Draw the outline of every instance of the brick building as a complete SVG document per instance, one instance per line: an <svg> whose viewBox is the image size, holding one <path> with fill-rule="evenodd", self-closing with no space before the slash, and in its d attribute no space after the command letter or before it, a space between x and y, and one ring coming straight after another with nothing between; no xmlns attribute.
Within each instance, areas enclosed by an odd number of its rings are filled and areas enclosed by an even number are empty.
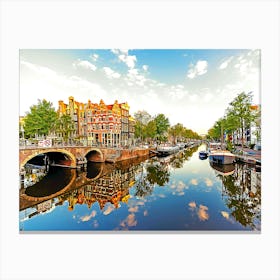
<svg viewBox="0 0 280 280"><path fill-rule="evenodd" d="M120 103L116 100L114 104L106 105L102 99L99 103L92 103L89 99L87 103L82 103L75 101L72 95L69 99L69 104L65 104L63 101L59 101L58 113L60 116L64 114L70 115L74 123L75 131L72 136L74 138L87 145L100 145L110 147L117 147L126 145L130 145L134 143L134 129L135 121L129 114L130 106L126 103Z"/></svg>

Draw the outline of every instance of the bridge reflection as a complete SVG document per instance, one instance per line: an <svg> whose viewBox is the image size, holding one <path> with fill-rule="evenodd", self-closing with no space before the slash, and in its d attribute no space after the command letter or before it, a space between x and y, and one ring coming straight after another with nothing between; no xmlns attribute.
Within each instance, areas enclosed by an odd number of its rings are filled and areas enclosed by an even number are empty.
<svg viewBox="0 0 280 280"><path fill-rule="evenodd" d="M90 205L96 201L99 203L101 210L108 201L117 206L118 201L124 201L126 196L128 195L128 188L132 186L135 179L136 169L139 168L139 163L144 160L142 159L138 159L125 161L116 165L101 163L91 163L88 167L86 172L80 172L74 169L56 168L57 172L56 174L47 175L41 181L26 189L22 188L20 191L20 211L30 207L45 208L41 205L49 205L48 201L52 201L51 205L56 204L60 204L61 200L67 200L69 204L69 210L77 203L84 203Z"/></svg>

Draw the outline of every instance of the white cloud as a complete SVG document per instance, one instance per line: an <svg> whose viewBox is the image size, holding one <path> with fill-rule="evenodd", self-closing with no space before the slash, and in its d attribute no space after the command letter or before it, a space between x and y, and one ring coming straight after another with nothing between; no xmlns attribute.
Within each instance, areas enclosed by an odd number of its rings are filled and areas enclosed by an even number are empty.
<svg viewBox="0 0 280 280"><path fill-rule="evenodd" d="M93 54L90 56L91 58L94 62L98 60L99 56L98 54Z"/></svg>
<svg viewBox="0 0 280 280"><path fill-rule="evenodd" d="M42 99L47 98L56 109L58 105L58 100L63 100L64 102L68 102L68 97L73 95L78 102L87 102L88 99L95 99L99 100L103 97L104 101L108 94L100 85L77 76L67 76L59 74L47 67L42 66L21 60L21 73L20 77L21 81L20 94L20 114L23 115L30 109L30 106L37 103L37 99Z"/></svg>
<svg viewBox="0 0 280 280"><path fill-rule="evenodd" d="M135 84L139 86L143 86L146 81L146 79L143 75L139 74L139 70L137 69L129 69L128 72L127 77L127 81L128 85Z"/></svg>
<svg viewBox="0 0 280 280"><path fill-rule="evenodd" d="M227 68L227 67L232 60L233 58L233 56L229 58L222 63L220 64L219 69L223 69Z"/></svg>
<svg viewBox="0 0 280 280"><path fill-rule="evenodd" d="M188 72L187 77L191 79L195 78L197 76L202 75L206 73L207 73L207 69L208 65L207 61L203 60L199 60L195 65L190 65L190 68Z"/></svg>
<svg viewBox="0 0 280 280"><path fill-rule="evenodd" d="M137 62L136 56L132 55L134 56L132 56L121 54L120 56L119 54L119 59L125 63L126 63L126 65L130 68L134 68L135 66L136 60Z"/></svg>
<svg viewBox="0 0 280 280"><path fill-rule="evenodd" d="M97 67L93 64L86 60L77 60L79 61L75 61L73 64L74 68L81 67L87 69L89 69L93 71L96 71Z"/></svg>
<svg viewBox="0 0 280 280"><path fill-rule="evenodd" d="M148 67L149 69L148 65L143 65L142 67L144 71L148 71Z"/></svg>
<svg viewBox="0 0 280 280"><path fill-rule="evenodd" d="M109 67L103 67L103 69L105 73L108 78L113 79L111 78L117 79L121 77L121 74L118 73L113 70Z"/></svg>
<svg viewBox="0 0 280 280"><path fill-rule="evenodd" d="M135 66L137 59L135 55L129 55L128 53L128 49L112 49L111 52L118 56L119 60L123 62L127 65L128 68L133 69Z"/></svg>

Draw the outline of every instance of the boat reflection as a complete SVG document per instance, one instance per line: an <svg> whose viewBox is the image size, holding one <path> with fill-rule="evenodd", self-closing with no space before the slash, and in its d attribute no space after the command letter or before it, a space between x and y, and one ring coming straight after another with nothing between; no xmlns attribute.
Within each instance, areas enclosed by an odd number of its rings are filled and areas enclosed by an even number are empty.
<svg viewBox="0 0 280 280"><path fill-rule="evenodd" d="M229 164L225 165L221 164L217 164L212 162L210 162L210 166L214 169L217 174L224 176L232 175L235 171L235 165L233 164Z"/></svg>

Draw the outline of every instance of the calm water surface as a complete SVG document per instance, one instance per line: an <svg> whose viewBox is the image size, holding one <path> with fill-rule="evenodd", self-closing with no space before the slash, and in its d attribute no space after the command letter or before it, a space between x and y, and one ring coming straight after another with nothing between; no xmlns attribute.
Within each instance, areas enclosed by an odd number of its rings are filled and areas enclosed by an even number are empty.
<svg viewBox="0 0 280 280"><path fill-rule="evenodd" d="M86 173L62 168L53 170L38 183L21 191L27 199L21 203L19 217L19 227L21 231L97 231L118 230L183 231L261 231L261 173L244 164L237 164L224 167L218 166L210 166L208 158L202 161L197 153L201 150L205 150L205 145L180 152L176 156L161 158L151 158L141 162L126 161L115 166L107 164L90 164ZM39 198L45 196L44 201L35 202L34 196Z"/></svg>

